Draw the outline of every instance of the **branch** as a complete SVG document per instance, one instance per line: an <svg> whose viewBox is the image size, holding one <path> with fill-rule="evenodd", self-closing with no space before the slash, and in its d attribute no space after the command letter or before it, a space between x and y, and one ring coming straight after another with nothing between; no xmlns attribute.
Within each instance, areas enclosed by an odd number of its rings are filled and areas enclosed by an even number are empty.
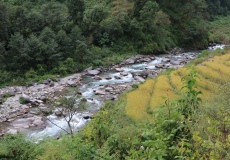
<svg viewBox="0 0 230 160"><path fill-rule="evenodd" d="M64 131L68 134L70 134L68 131L63 128L59 126L53 122L48 118L47 119L50 123L51 121L51 123Z"/></svg>

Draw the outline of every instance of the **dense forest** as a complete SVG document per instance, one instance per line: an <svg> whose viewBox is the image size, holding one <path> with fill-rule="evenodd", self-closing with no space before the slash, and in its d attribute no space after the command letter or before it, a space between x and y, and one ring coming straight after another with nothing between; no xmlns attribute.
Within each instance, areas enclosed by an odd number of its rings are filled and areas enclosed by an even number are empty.
<svg viewBox="0 0 230 160"><path fill-rule="evenodd" d="M29 79L35 79L47 74L56 75L64 75L78 71L90 66L99 66L117 62L106 61L106 57L118 57L122 55L139 53L144 54L153 54L165 52L171 48L176 47L199 49L207 47L209 40L209 31L208 26L204 21L211 20L217 15L228 15L230 8L230 2L227 0L188 0L184 1L178 0L171 1L163 0L77 0L0 0L0 67L0 84L12 83L19 84Z"/></svg>

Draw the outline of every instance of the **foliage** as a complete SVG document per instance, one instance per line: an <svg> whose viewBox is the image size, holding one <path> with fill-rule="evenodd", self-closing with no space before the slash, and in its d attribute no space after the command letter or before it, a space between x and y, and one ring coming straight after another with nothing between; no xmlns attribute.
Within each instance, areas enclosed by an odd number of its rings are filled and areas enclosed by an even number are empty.
<svg viewBox="0 0 230 160"><path fill-rule="evenodd" d="M21 138L16 138L13 136L8 136L1 138L0 151L1 158L22 159L91 159L99 160L104 159L225 159L229 159L229 153L230 147L229 142L229 102L230 98L229 89L229 78L223 79L221 83L217 83L214 89L210 95L201 98L200 94L203 89L199 87L200 80L206 81L200 73L190 69L183 68L178 70L173 71L168 75L161 76L154 80L151 79L140 85L137 89L121 95L118 101L112 102L106 102L99 112L94 115L89 123L85 128L75 135L71 137L64 135L60 140L47 139L37 144L30 143ZM174 79L182 78L181 91L174 101L169 94L165 93L159 106L155 106L153 109L148 106L148 100L154 95L154 91L160 81L164 82L164 86L178 83L173 83L172 75L177 77ZM210 61L222 63L229 60L229 54L213 57ZM133 115L126 114L128 105L130 110L135 109L139 114L140 119L133 120ZM68 101L68 99L64 99L65 104L73 104L72 101ZM211 77L208 81L214 81ZM141 117L139 112L143 112Z"/></svg>
<svg viewBox="0 0 230 160"><path fill-rule="evenodd" d="M9 1L0 1L0 60L1 64L0 69L3 74L1 85L16 83L22 84L40 76L48 74L59 74L63 76L74 72L83 70L87 67L92 66L108 65L119 62L123 57L138 53L149 54L162 53L175 46L198 49L207 47L208 41L213 42L228 42L228 24L228 18L221 18L207 24L203 22L209 18L208 11L211 16L228 14L229 10L229 3L226 1L199 0L182 2L178 0L171 2L164 0L138 0L126 1L116 0L112 1L108 0L104 1L75 0L35 1L29 0L25 1L11 0ZM31 71L31 69L35 71L33 76L29 75L30 78L25 77L26 73ZM66 61L71 60L72 67L66 65ZM212 24L213 29L207 28ZM7 79L3 76L7 75Z"/></svg>

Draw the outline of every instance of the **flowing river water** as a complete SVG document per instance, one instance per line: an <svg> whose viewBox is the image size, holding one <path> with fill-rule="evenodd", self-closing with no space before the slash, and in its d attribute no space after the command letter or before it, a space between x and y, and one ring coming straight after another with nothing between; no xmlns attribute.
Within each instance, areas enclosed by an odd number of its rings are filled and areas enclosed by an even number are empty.
<svg viewBox="0 0 230 160"><path fill-rule="evenodd" d="M77 89L81 92L81 96L75 96L77 104L82 98L87 99L87 106L88 106L85 110L77 112L73 117L71 124L74 129L75 133L89 122L92 115L99 110L103 103L105 99L107 92L97 95L96 96L95 91L99 90L103 90L107 87L111 88L111 86L116 89L117 88L126 88L121 91L122 93L126 89L131 88L131 84L140 83L133 75L133 74L142 72L144 70L152 71L156 71L160 72L161 68L155 67L162 63L163 65L171 68L174 67L176 68L184 66L180 65L171 64L170 61L164 61L165 58L176 61L188 58L186 64L190 60L194 59L202 52L188 52L174 55L170 54L157 56L156 55L154 59L147 62L144 62L132 64L126 64L119 67L126 75L121 77L121 73L116 71L111 71L101 72L98 76L103 77L97 81L94 77L85 75L81 81L82 85ZM68 130L68 125L65 119L61 117L56 116L55 114L50 114L47 118L45 127L41 128L32 129L28 128L19 130L23 133L26 134L28 138L31 138L37 141L44 139L46 137L59 137L63 132L62 128ZM217 48L223 49L224 45L217 45L208 49L213 50ZM23 119L18 120L23 122ZM102 78L104 77L111 77L109 78Z"/></svg>

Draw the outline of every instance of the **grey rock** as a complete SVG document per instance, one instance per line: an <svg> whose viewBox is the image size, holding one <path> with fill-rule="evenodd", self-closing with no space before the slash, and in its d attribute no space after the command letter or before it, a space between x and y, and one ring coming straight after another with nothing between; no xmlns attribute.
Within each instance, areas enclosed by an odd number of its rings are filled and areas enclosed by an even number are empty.
<svg viewBox="0 0 230 160"><path fill-rule="evenodd" d="M118 76L114 76L115 79L120 79L122 78Z"/></svg>
<svg viewBox="0 0 230 160"><path fill-rule="evenodd" d="M144 82L146 80L144 79L143 78L139 76L135 76L134 79L140 82Z"/></svg>
<svg viewBox="0 0 230 160"><path fill-rule="evenodd" d="M18 130L14 129L10 129L5 133L10 134L17 134L18 132Z"/></svg>
<svg viewBox="0 0 230 160"><path fill-rule="evenodd" d="M97 75L101 72L98 70L88 70L87 73L88 75L93 76Z"/></svg>
<svg viewBox="0 0 230 160"><path fill-rule="evenodd" d="M95 93L97 95L105 95L105 92L100 90L96 90Z"/></svg>
<svg viewBox="0 0 230 160"><path fill-rule="evenodd" d="M157 68L163 68L164 66L164 64L158 64L154 66Z"/></svg>
<svg viewBox="0 0 230 160"><path fill-rule="evenodd" d="M49 81L47 80L43 80L43 84L48 85L49 83Z"/></svg>
<svg viewBox="0 0 230 160"><path fill-rule="evenodd" d="M134 64L135 62L135 60L133 59L127 59L125 62L128 64Z"/></svg>
<svg viewBox="0 0 230 160"><path fill-rule="evenodd" d="M109 76L105 76L104 78L107 80L113 79Z"/></svg>
<svg viewBox="0 0 230 160"><path fill-rule="evenodd" d="M34 121L31 123L34 124L35 126L39 126L44 125L44 122L42 117L40 117L36 116L35 118L34 116Z"/></svg>
<svg viewBox="0 0 230 160"><path fill-rule="evenodd" d="M173 65L180 65L181 63L181 61L173 60L172 60L169 62Z"/></svg>
<svg viewBox="0 0 230 160"><path fill-rule="evenodd" d="M120 75L125 76L127 76L129 74L125 72L121 72Z"/></svg>
<svg viewBox="0 0 230 160"><path fill-rule="evenodd" d="M124 70L121 68L115 68L115 71L119 72L123 72Z"/></svg>
<svg viewBox="0 0 230 160"><path fill-rule="evenodd" d="M161 60L163 61L162 62L166 63L171 61L170 60L169 58L165 58Z"/></svg>
<svg viewBox="0 0 230 160"><path fill-rule="evenodd" d="M139 76L140 76L144 78L147 78L149 74L148 71L145 70L141 72L140 71Z"/></svg>
<svg viewBox="0 0 230 160"><path fill-rule="evenodd" d="M23 93L21 97L23 98L25 103L30 103L30 97L28 95L24 94Z"/></svg>
<svg viewBox="0 0 230 160"><path fill-rule="evenodd" d="M77 86L75 82L73 81L69 81L71 80L67 81L67 84L72 87L73 87Z"/></svg>
<svg viewBox="0 0 230 160"><path fill-rule="evenodd" d="M103 79L99 76L97 75L93 77L95 78L93 79L97 80L101 80Z"/></svg>
<svg viewBox="0 0 230 160"><path fill-rule="evenodd" d="M109 92L113 91L113 88L111 87L107 87L106 89L105 87L105 91Z"/></svg>
<svg viewBox="0 0 230 160"><path fill-rule="evenodd" d="M55 113L55 115L59 117L63 115L61 111L57 110L53 113Z"/></svg>
<svg viewBox="0 0 230 160"><path fill-rule="evenodd" d="M144 62L148 62L152 60L149 58L145 58L141 60Z"/></svg>

